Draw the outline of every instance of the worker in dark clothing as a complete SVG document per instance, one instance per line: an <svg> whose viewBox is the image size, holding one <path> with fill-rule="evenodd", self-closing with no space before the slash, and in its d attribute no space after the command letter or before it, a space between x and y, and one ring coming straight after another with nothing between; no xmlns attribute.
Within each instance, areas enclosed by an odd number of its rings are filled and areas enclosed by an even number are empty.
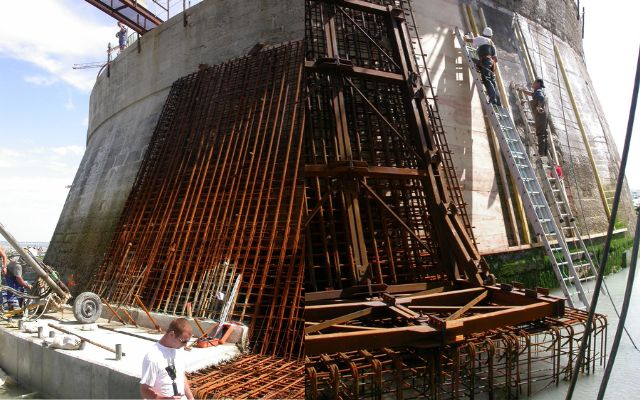
<svg viewBox="0 0 640 400"><path fill-rule="evenodd" d="M489 98L489 103L494 105L501 106L501 100L497 88L495 70L497 59L495 46L491 38L493 35L492 28L486 26L481 35L473 38L465 36L465 41L472 42L473 46L477 49L478 58L477 63L477 68L479 69L485 89Z"/></svg>
<svg viewBox="0 0 640 400"><path fill-rule="evenodd" d="M116 34L117 39L118 37L119 47L121 51L125 49L126 48L127 40L127 27L121 22L117 22L118 26L120 29Z"/></svg>
<svg viewBox="0 0 640 400"><path fill-rule="evenodd" d="M545 158L548 154L548 136L549 136L547 127L548 125L548 107L544 90L544 81L539 78L532 83L532 90L523 90L523 92L531 96L530 107L534 118L536 134L538 142L538 155Z"/></svg>
<svg viewBox="0 0 640 400"><path fill-rule="evenodd" d="M31 289L31 285L23 279L22 265L14 261L10 261L7 266L7 273L5 277L5 281L6 285L19 292L25 292ZM6 306L8 310L14 310L21 307L20 299L13 293L7 290L5 293Z"/></svg>

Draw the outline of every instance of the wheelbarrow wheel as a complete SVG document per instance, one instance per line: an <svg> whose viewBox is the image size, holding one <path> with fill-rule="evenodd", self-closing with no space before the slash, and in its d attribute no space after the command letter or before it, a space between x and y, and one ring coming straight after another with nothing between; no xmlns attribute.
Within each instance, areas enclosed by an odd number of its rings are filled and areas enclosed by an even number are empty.
<svg viewBox="0 0 640 400"><path fill-rule="evenodd" d="M90 292L83 292L76 297L73 304L73 313L76 320L82 323L93 323L101 316L102 308L102 303L100 297L94 293Z"/></svg>

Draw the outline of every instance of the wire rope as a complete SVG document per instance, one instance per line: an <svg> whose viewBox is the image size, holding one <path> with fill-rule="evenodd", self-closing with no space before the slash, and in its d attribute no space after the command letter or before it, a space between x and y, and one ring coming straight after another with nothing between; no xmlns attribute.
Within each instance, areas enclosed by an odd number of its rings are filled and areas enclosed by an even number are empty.
<svg viewBox="0 0 640 400"><path fill-rule="evenodd" d="M617 182L609 225L603 254L602 267L598 274L598 278L596 282L596 286L580 346L579 351L571 378L571 383L565 400L570 400L573 395L585 353L591 333L593 320L604 275L604 269L607 263L611 240L612 237L623 185L630 144L635 116L635 112L640 84L640 51L639 51L637 63L634 88L629 117L624 147L620 165L620 170ZM614 363L622 328L623 330L631 294L631 289L628 285L633 285L634 276L630 276L631 282L627 282L623 307L624 312L619 323L616 333L617 343L615 340L612 350L598 395L598 399L602 399ZM638 238L636 234L634 245L635 254L637 259L637 242ZM635 262L630 268L630 274L635 272Z"/></svg>

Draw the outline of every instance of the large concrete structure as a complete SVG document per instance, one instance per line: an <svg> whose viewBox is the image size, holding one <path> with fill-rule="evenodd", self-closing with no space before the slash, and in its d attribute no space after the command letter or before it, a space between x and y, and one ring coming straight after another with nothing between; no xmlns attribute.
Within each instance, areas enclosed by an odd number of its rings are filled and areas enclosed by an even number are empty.
<svg viewBox="0 0 640 400"><path fill-rule="evenodd" d="M266 1L205 1L188 10L188 25L184 27L182 17L173 18L124 51L98 79L91 96L87 149L66 202L45 261L63 271L76 273L78 282L83 285L99 265L109 244L171 84L180 77L196 71L200 64L215 64L245 54L257 43L272 44L304 38L304 1ZM508 92L509 83L528 83L522 54L514 30L514 19L518 19L536 73L547 81L549 100L564 118L555 121L554 139L565 171L565 181L584 232L599 233L606 231L606 214L595 183L595 175L566 92L566 85L554 67L558 62L553 53L553 45L559 49L593 153L597 171L606 190L613 190L618 155L586 70L581 48L580 25L573 0L556 0L552 2L488 0L469 3L474 10L483 10L488 24L494 28L504 86ZM509 225L509 202L516 203L512 197L505 194L505 184L500 182L497 165L501 161L493 155L480 104L481 99L471 84L467 67L462 62L452 34L454 25L470 31L465 2L457 0L414 1L417 24L439 102L440 111L458 175L481 251L503 251L514 245L521 233L513 232ZM620 221L626 223L632 214L629 194L626 189ZM518 220L517 206L510 213Z"/></svg>
<svg viewBox="0 0 640 400"><path fill-rule="evenodd" d="M91 95L87 147L51 242L46 262L57 267L64 273L76 273L76 281L83 287L100 262L108 246L172 83L181 77L197 71L201 64L214 65L245 54L258 44L269 45L304 38L304 4L300 1L226 1L205 1L189 9L187 26L183 26L182 15L177 16L145 35L136 43L128 48L113 61L108 72L99 76Z"/></svg>

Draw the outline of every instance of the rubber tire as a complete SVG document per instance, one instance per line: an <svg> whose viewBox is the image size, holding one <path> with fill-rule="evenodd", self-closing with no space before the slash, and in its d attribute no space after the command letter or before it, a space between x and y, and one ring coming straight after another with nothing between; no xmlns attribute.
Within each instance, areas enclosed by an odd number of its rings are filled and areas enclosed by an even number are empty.
<svg viewBox="0 0 640 400"><path fill-rule="evenodd" d="M73 314L77 321L83 323L93 323L101 316L102 310L102 303L99 296L92 292L83 292L76 297L73 304Z"/></svg>

